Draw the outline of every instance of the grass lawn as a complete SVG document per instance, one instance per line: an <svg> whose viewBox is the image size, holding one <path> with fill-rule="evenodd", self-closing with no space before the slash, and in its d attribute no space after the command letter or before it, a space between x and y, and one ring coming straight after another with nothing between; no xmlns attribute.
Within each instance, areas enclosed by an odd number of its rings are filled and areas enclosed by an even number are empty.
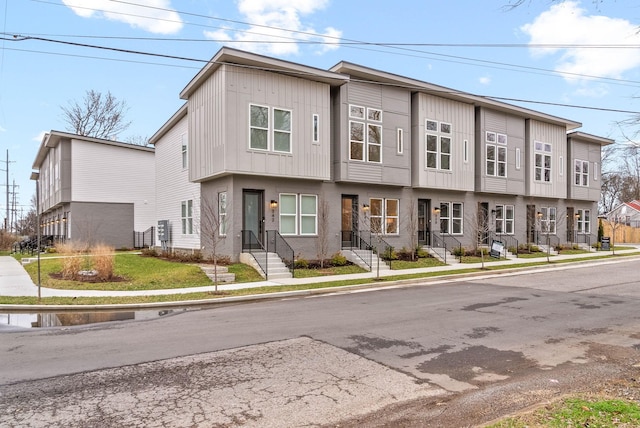
<svg viewBox="0 0 640 428"><path fill-rule="evenodd" d="M398 270L420 268L425 268L441 266L447 265L446 264L433 257L421 257L414 261L394 260L391 263L391 270Z"/></svg>
<svg viewBox="0 0 640 428"><path fill-rule="evenodd" d="M163 289L210 286L212 282L197 265L168 261L151 257L145 257L135 254L125 254L116 254L115 261L114 275L121 278L121 280L110 282L100 282L94 283L51 278L51 274L59 273L62 269L62 258L41 258L41 285L46 288L122 291ZM229 266L230 272L236 273L236 282L247 282L263 280L258 273L246 265L240 264ZM30 263L24 267L35 282L37 278L37 263Z"/></svg>

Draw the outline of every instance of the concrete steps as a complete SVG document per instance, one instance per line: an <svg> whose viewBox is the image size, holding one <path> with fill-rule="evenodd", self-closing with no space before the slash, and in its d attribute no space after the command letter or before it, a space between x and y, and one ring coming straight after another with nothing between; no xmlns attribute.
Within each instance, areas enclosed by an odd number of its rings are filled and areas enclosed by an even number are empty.
<svg viewBox="0 0 640 428"><path fill-rule="evenodd" d="M235 282L235 273L228 273L228 268L225 266L219 266L215 267L212 265L198 265L203 271L213 282L217 279L218 283L230 283Z"/></svg>
<svg viewBox="0 0 640 428"><path fill-rule="evenodd" d="M389 265L370 250L351 249L353 250L342 250L341 252L348 260L364 269L372 272L385 271L391 271ZM368 265L370 260L371 266Z"/></svg>
<svg viewBox="0 0 640 428"><path fill-rule="evenodd" d="M240 261L251 266L260 273L263 278L271 280L286 278L292 278L291 272L276 253L255 252L257 253L241 253L240 257ZM265 262L267 267L267 273L265 274L261 266L265 266Z"/></svg>

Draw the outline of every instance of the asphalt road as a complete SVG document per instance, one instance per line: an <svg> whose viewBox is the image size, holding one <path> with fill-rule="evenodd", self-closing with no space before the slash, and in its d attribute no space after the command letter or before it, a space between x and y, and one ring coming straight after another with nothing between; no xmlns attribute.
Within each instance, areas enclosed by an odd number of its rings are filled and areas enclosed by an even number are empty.
<svg viewBox="0 0 640 428"><path fill-rule="evenodd" d="M605 346L610 352L629 351L631 356L640 348L640 286L637 276L639 259L609 263L602 262L568 268L538 269L517 275L499 274L447 282L243 304L204 310L194 310L158 319L0 333L0 425L15 426L292 426L349 423L389 407L417 399L438 406L438 401L536 376L540 389L565 382L560 374L598 362L597 346Z"/></svg>

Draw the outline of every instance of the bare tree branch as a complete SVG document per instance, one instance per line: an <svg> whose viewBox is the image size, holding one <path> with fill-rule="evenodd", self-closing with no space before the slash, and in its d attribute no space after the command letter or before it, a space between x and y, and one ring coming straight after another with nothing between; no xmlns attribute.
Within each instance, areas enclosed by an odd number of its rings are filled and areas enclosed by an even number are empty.
<svg viewBox="0 0 640 428"><path fill-rule="evenodd" d="M107 139L116 138L118 134L127 129L131 123L125 120L125 113L129 110L125 101L119 101L109 92L105 95L99 92L92 90L88 90L82 102L70 101L67 107L62 106L63 118L66 122L68 131L84 136Z"/></svg>

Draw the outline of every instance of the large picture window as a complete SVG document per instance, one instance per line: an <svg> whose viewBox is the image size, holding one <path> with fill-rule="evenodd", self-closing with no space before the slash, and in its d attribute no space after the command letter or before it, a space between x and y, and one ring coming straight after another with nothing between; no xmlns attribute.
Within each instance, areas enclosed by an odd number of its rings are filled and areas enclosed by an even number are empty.
<svg viewBox="0 0 640 428"><path fill-rule="evenodd" d="M575 161L574 178L574 184L578 186L588 186L589 184L588 180L589 176L589 163L590 162L576 159Z"/></svg>
<svg viewBox="0 0 640 428"><path fill-rule="evenodd" d="M292 135L292 112L288 110L256 105L250 105L250 140L249 145L251 149L260 150L271 150L276 152L291 153Z"/></svg>
<svg viewBox="0 0 640 428"><path fill-rule="evenodd" d="M495 225L496 233L501 234L514 234L515 209L513 205L496 205L496 210Z"/></svg>
<svg viewBox="0 0 640 428"><path fill-rule="evenodd" d="M193 200L185 200L187 201L182 201L181 206L181 212L182 234L187 235L193 234Z"/></svg>
<svg viewBox="0 0 640 428"><path fill-rule="evenodd" d="M280 233L283 235L317 235L317 195L297 194L280 194L280 201L279 205L280 217Z"/></svg>
<svg viewBox="0 0 640 428"><path fill-rule="evenodd" d="M370 229L372 233L377 233L387 235L397 235L399 232L399 199L370 198Z"/></svg>
<svg viewBox="0 0 640 428"><path fill-rule="evenodd" d="M452 129L451 124L431 120L427 119L425 129L426 129L425 144L425 162L426 168L445 170L451 170L452 138L451 139Z"/></svg>
<svg viewBox="0 0 640 428"><path fill-rule="evenodd" d="M440 232L443 233L462 235L463 233L463 204L458 202L444 202L440 204Z"/></svg>
<svg viewBox="0 0 640 428"><path fill-rule="evenodd" d="M534 156L534 178L536 181L551 182L551 161L552 149L551 144L535 141L534 146L535 151Z"/></svg>

